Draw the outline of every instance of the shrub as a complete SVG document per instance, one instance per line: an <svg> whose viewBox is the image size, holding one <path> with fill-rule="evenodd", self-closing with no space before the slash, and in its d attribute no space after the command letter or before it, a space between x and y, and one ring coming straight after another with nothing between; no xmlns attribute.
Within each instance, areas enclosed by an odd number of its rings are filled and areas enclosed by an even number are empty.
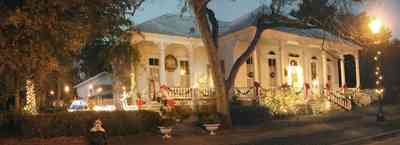
<svg viewBox="0 0 400 145"><path fill-rule="evenodd" d="M231 105L231 116L233 125L237 125L241 126L242 125L253 125L262 123L267 121L271 119L271 115L267 108L259 105Z"/></svg>
<svg viewBox="0 0 400 145"><path fill-rule="evenodd" d="M276 92L276 94L271 96L266 96L262 97L264 98L262 102L264 106L268 108L274 116L275 116L296 115L301 107L298 106L303 106L306 104L306 100L304 98L301 93L298 93L291 89L283 89L281 90Z"/></svg>
<svg viewBox="0 0 400 145"><path fill-rule="evenodd" d="M8 135L21 135L27 137L45 137L68 136L81 136L86 135L91 127L93 127L94 120L98 118L102 120L104 128L106 129L108 134L112 136L117 135L123 135L132 134L149 131L156 128L160 120L160 116L155 112L146 111L124 112L119 112L74 112L73 113L65 112L46 114L41 114L33 116L31 115L25 115L18 113L8 113L0 114L0 134ZM14 133L10 134L9 131Z"/></svg>
<svg viewBox="0 0 400 145"><path fill-rule="evenodd" d="M184 120L189 118L191 115L193 111L192 110L189 106L176 106L176 109L175 107L177 114L177 115L180 120Z"/></svg>

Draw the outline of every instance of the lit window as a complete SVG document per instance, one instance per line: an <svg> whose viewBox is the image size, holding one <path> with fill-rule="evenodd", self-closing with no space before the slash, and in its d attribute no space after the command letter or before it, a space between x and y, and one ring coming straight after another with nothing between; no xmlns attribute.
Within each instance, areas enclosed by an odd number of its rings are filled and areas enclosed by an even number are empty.
<svg viewBox="0 0 400 145"><path fill-rule="evenodd" d="M189 65L188 61L180 61L180 74L183 75L188 75L190 73L189 70Z"/></svg>
<svg viewBox="0 0 400 145"><path fill-rule="evenodd" d="M312 62L311 65L311 76L312 80L318 79L317 78L317 68L315 67L317 67L315 62Z"/></svg>

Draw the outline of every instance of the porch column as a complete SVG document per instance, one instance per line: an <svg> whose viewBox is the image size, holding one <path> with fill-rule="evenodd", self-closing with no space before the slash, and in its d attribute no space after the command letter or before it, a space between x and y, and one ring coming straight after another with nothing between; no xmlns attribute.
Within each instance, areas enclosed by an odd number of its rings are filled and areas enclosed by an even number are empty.
<svg viewBox="0 0 400 145"><path fill-rule="evenodd" d="M346 86L346 80L345 75L346 77L345 72L345 66L344 61L344 57L343 54L340 58L340 63L341 77L341 86L342 88L345 84Z"/></svg>
<svg viewBox="0 0 400 145"><path fill-rule="evenodd" d="M356 88L359 88L360 86L360 71L359 58L358 54L356 55L355 56L355 60L354 58L355 62L356 76Z"/></svg>
<svg viewBox="0 0 400 145"><path fill-rule="evenodd" d="M258 65L259 61L258 63L257 47L253 54L253 58L254 72L255 78L254 76L256 82L260 83L260 82L259 67L258 69L259 63Z"/></svg>
<svg viewBox="0 0 400 145"><path fill-rule="evenodd" d="M286 66L287 68L285 59L287 59L286 53L282 43L283 42L279 41L279 47L280 53L279 51L280 57L280 65L278 65L278 66L280 77L279 81L280 81L278 85L279 86L287 83L287 76L286 78L285 73L287 73Z"/></svg>
<svg viewBox="0 0 400 145"><path fill-rule="evenodd" d="M159 63L160 67L160 81L161 85L166 85L166 81L165 68L165 44L162 40L160 43L159 41L160 53L160 65Z"/></svg>
<svg viewBox="0 0 400 145"><path fill-rule="evenodd" d="M327 60L326 53L323 49L321 58L322 60L322 76L323 74L322 80L323 78L322 83L322 88L326 88L326 83L328 82L327 79L328 81L327 76Z"/></svg>
<svg viewBox="0 0 400 145"><path fill-rule="evenodd" d="M193 45L191 44L187 46L188 50L189 64L189 75L190 83L190 87L193 87L195 83L195 79L193 69L194 68L193 65L194 65L193 61L194 63L193 58L193 54L194 50L193 49Z"/></svg>

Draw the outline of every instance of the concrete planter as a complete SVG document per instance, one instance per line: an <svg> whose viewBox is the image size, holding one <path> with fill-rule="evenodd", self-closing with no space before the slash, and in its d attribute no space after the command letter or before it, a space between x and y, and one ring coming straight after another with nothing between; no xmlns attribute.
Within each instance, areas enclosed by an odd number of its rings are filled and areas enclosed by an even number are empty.
<svg viewBox="0 0 400 145"><path fill-rule="evenodd" d="M210 124L205 124L203 125L206 129L207 130L210 132L210 135L216 135L215 131L219 129L220 124L218 123L214 123Z"/></svg>
<svg viewBox="0 0 400 145"><path fill-rule="evenodd" d="M172 133L172 127L166 127L160 126L159 128L161 133L163 134L163 139L168 139L172 137L171 135Z"/></svg>

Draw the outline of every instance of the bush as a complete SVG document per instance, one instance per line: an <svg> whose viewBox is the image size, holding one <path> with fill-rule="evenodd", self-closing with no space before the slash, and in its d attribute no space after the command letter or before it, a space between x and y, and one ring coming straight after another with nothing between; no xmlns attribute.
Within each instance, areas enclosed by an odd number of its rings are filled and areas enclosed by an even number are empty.
<svg viewBox="0 0 400 145"><path fill-rule="evenodd" d="M0 134L7 135L19 135L27 137L45 137L68 136L85 136L93 125L95 119L99 118L103 121L103 126L106 130L108 134L112 136L117 135L126 135L149 131L156 128L160 120L160 116L155 112L146 111L124 112L119 112L74 112L73 113L65 112L46 114L41 114L33 116L31 115L25 115L18 113L8 113L0 114Z"/></svg>
<svg viewBox="0 0 400 145"><path fill-rule="evenodd" d="M266 122L266 121L271 120L271 115L267 108L262 106L256 105L248 105L250 106L242 105L231 105L231 116L233 125L240 125L238 126L246 125L254 125Z"/></svg>
<svg viewBox="0 0 400 145"><path fill-rule="evenodd" d="M192 110L189 106L177 106L175 107L177 114L177 115L180 120L184 120L188 119L191 115L193 111Z"/></svg>
<svg viewBox="0 0 400 145"><path fill-rule="evenodd" d="M264 96L262 101L263 105L269 109L274 116L280 116L295 115L301 112L302 108L301 106L303 106L306 104L306 100L304 98L301 93L295 92L294 90L290 89L283 89L281 90L276 92L276 94L271 96Z"/></svg>

